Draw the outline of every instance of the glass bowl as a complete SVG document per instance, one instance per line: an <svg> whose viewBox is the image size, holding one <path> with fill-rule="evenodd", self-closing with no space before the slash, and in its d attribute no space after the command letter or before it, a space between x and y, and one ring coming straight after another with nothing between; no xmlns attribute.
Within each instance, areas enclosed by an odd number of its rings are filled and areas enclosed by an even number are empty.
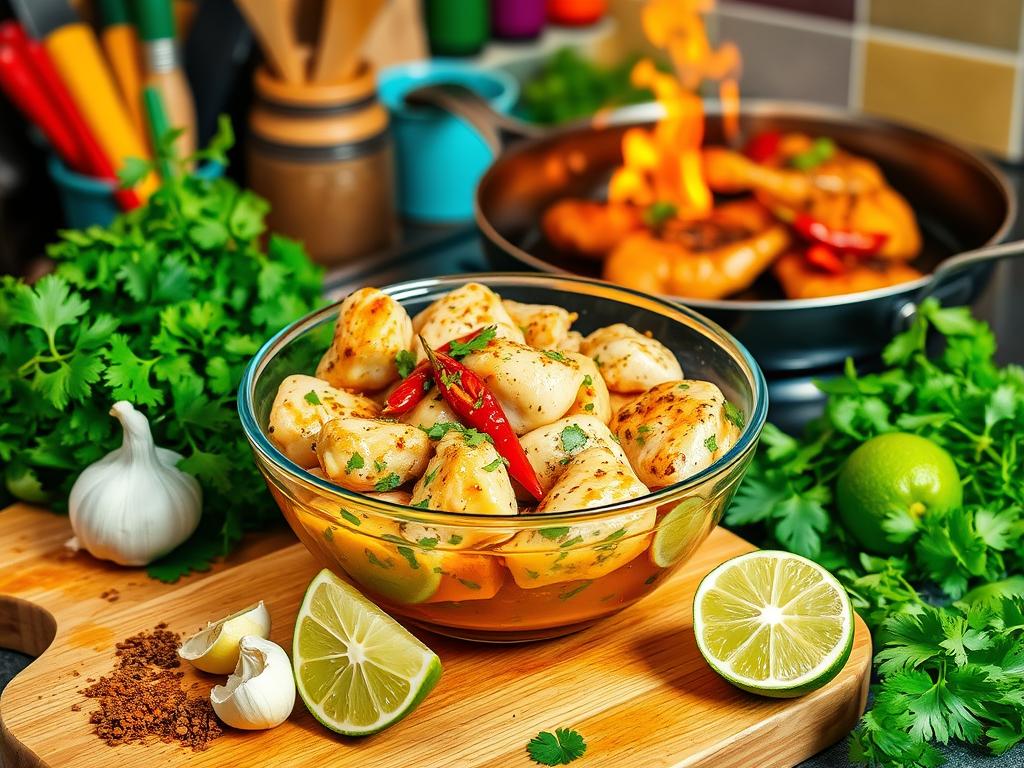
<svg viewBox="0 0 1024 768"><path fill-rule="evenodd" d="M584 511L508 517L430 511L363 496L334 485L288 460L266 436L269 412L280 382L290 374L312 372L330 340L339 305L328 306L290 325L267 342L249 364L239 390L238 409L259 468L291 528L318 561L358 587L390 613L439 634L478 641L514 642L554 637L582 629L651 593L691 556L721 518L750 461L767 414L767 393L763 373L741 344L715 324L687 308L623 288L587 279L531 274L477 274L405 282L383 289L414 315L442 295L469 282L483 283L505 298L528 303L555 304L580 314L574 328L585 334L618 321L648 332L675 352L687 377L713 381L745 416L745 425L734 447L711 466L688 479L641 498Z"/></svg>

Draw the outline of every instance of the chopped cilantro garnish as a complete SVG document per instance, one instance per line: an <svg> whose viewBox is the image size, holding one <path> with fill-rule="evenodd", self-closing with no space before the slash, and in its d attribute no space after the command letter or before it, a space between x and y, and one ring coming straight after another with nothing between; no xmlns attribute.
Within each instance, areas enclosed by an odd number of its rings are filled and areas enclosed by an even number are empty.
<svg viewBox="0 0 1024 768"><path fill-rule="evenodd" d="M468 341L464 342L455 341L450 344L448 355L456 359L458 359L472 352L482 350L486 348L491 340L495 339L496 333L496 326L492 325L486 327Z"/></svg>
<svg viewBox="0 0 1024 768"><path fill-rule="evenodd" d="M553 350L542 350L542 354L543 354L549 358L555 360L559 362L569 362L565 355L560 352Z"/></svg>
<svg viewBox="0 0 1024 768"><path fill-rule="evenodd" d="M405 546L398 546L396 549L401 556L406 559L410 567L415 570L419 569L419 565L412 548Z"/></svg>
<svg viewBox="0 0 1024 768"><path fill-rule="evenodd" d="M686 383L679 383L681 384L677 385L677 389L682 390L688 390L690 387L690 385Z"/></svg>
<svg viewBox="0 0 1024 768"><path fill-rule="evenodd" d="M383 472L387 467L386 462L380 459L374 459L374 467L377 472Z"/></svg>
<svg viewBox="0 0 1024 768"><path fill-rule="evenodd" d="M461 424L456 422L439 422L428 428L422 426L418 427L425 432L431 439L438 440L451 431L455 431L462 434L466 443L470 447L475 447L481 445L484 441L493 442L489 435L482 433L475 429L465 427Z"/></svg>
<svg viewBox="0 0 1024 768"><path fill-rule="evenodd" d="M584 540L582 536L576 536L560 544L560 548L570 548L579 544L583 542Z"/></svg>
<svg viewBox="0 0 1024 768"><path fill-rule="evenodd" d="M409 375L416 366L416 358L414 354L408 350L400 350L395 357L395 363L399 374L403 379L409 376Z"/></svg>
<svg viewBox="0 0 1024 768"><path fill-rule="evenodd" d="M418 539L417 543L425 549L432 549L436 547L438 542L438 538L434 537L423 537Z"/></svg>
<svg viewBox="0 0 1024 768"><path fill-rule="evenodd" d="M651 431L651 427L647 425L640 425L637 430L636 437L635 439L638 445L644 446L646 442L646 435Z"/></svg>
<svg viewBox="0 0 1024 768"><path fill-rule="evenodd" d="M435 467L435 468L427 473L424 477L424 486L429 485L435 478L439 470L439 467Z"/></svg>
<svg viewBox="0 0 1024 768"><path fill-rule="evenodd" d="M314 390L310 390L304 397L305 401L313 405L321 405L322 403L318 395Z"/></svg>
<svg viewBox="0 0 1024 768"><path fill-rule="evenodd" d="M724 410L726 419L735 425L737 428L742 429L745 424L745 417L743 411L727 400L724 405Z"/></svg>
<svg viewBox="0 0 1024 768"><path fill-rule="evenodd" d="M592 377L588 374L584 377L583 384L583 385L589 387L593 385L593 381Z"/></svg>
<svg viewBox="0 0 1024 768"><path fill-rule="evenodd" d="M584 405L584 410L588 412L592 412L595 408L595 404L593 403L588 403Z"/></svg>
<svg viewBox="0 0 1024 768"><path fill-rule="evenodd" d="M358 453L353 453L346 465L345 473L349 473L353 470L358 469L362 469L365 465L363 457Z"/></svg>
<svg viewBox="0 0 1024 768"><path fill-rule="evenodd" d="M428 496L418 502L410 504L411 506L423 509L428 509L431 499L432 498Z"/></svg>
<svg viewBox="0 0 1024 768"><path fill-rule="evenodd" d="M387 492L396 488L402 484L401 477L397 474L392 472L377 481L374 486L375 490L379 492Z"/></svg>
<svg viewBox="0 0 1024 768"><path fill-rule="evenodd" d="M715 435L711 435L703 442L707 450L712 453L718 450L717 440Z"/></svg>
<svg viewBox="0 0 1024 768"><path fill-rule="evenodd" d="M453 534L449 536L448 543L454 546L459 544L462 542L463 538L460 534Z"/></svg>
<svg viewBox="0 0 1024 768"><path fill-rule="evenodd" d="M555 540L565 536L569 532L570 528L566 526L567 527L552 527L540 529L538 531L544 539Z"/></svg>
<svg viewBox="0 0 1024 768"><path fill-rule="evenodd" d="M570 424L563 429L560 435L561 444L564 451L571 454L583 448L588 443L588 436L578 424Z"/></svg>
<svg viewBox="0 0 1024 768"><path fill-rule="evenodd" d="M334 534L334 528L328 525L325 529L323 534L325 539L329 542L333 540Z"/></svg>
<svg viewBox="0 0 1024 768"><path fill-rule="evenodd" d="M579 585L563 593L559 593L559 599L563 600L567 600L575 596L584 590L592 584L592 581L585 581Z"/></svg>
<svg viewBox="0 0 1024 768"><path fill-rule="evenodd" d="M495 471L498 467L502 465L503 460L500 456L482 468L484 471L491 472Z"/></svg>
<svg viewBox="0 0 1024 768"><path fill-rule="evenodd" d="M344 508L340 508L339 512L342 518L351 524L357 526L361 526L361 522L358 517L348 510Z"/></svg>
<svg viewBox="0 0 1024 768"><path fill-rule="evenodd" d="M458 578L458 581L464 586L469 589L474 590L480 590L481 588L480 584L476 582L462 578Z"/></svg>

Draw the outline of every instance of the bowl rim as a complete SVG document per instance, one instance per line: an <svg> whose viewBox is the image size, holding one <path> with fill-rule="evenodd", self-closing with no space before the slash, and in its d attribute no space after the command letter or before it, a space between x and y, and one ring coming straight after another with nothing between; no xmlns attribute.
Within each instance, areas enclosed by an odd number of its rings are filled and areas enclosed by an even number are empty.
<svg viewBox="0 0 1024 768"><path fill-rule="evenodd" d="M683 480L643 496L587 509L531 515L500 516L417 508L351 491L319 477L290 460L272 443L258 424L253 407L255 384L269 361L268 353L286 345L337 312L345 297L310 313L284 327L264 343L248 363L239 386L236 404L243 430L254 452L278 471L291 477L311 490L358 504L362 512L367 508L396 519L449 528L472 527L529 529L549 527L552 521L582 521L654 507L676 498L733 468L755 447L767 419L768 391L764 375L756 361L743 344L713 321L682 304L597 279L530 272L488 272L462 274L407 280L378 288L399 301L423 295L440 287L452 290L470 282L481 282L499 293L500 287L488 283L504 282L527 288L532 284L549 289L564 286L571 293L573 285L585 285L608 293L608 298L663 314L681 314L706 333L708 339L742 361L752 382L752 406L738 440L724 455L707 467Z"/></svg>

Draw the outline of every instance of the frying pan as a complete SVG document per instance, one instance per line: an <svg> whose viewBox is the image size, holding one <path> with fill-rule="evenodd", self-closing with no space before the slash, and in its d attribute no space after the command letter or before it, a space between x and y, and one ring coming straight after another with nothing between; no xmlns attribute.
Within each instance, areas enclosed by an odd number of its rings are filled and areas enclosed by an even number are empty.
<svg viewBox="0 0 1024 768"><path fill-rule="evenodd" d="M977 253L965 254L1003 241L1016 215L1016 196L1002 175L990 162L948 141L908 127L815 105L749 100L741 107L741 135L750 136L765 131L798 132L833 138L843 148L876 161L893 187L905 196L916 212L924 243L921 255L914 263L926 276L913 282L867 292L817 299L787 300L767 277L738 298L715 300L669 297L703 312L735 335L746 345L767 373L782 376L834 369L846 359L873 360L913 315L916 304L931 294L946 304L966 304L978 296L990 276L993 260L1024 253L1024 244L1015 243ZM408 94L409 103L428 104L453 111L476 127L498 157L478 185L475 216L488 255L498 270L526 266L541 271L599 276L599 264L566 258L546 242L539 228L543 212L564 196L602 199L612 170L621 163L621 137L628 127L653 124L663 113L659 105L651 103L619 110L581 125L549 131L494 113L483 100L464 90L435 85ZM721 113L716 103L707 104L706 143L723 144Z"/></svg>

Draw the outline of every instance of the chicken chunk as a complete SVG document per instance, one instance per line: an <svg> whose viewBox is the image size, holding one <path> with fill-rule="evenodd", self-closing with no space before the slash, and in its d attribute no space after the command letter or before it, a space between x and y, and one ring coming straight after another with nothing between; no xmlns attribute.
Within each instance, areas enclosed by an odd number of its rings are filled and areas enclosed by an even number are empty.
<svg viewBox="0 0 1024 768"><path fill-rule="evenodd" d="M639 207L628 204L576 199L561 199L546 210L542 218L541 227L546 237L557 250L579 256L599 260L613 250L626 236L644 227L642 211Z"/></svg>
<svg viewBox="0 0 1024 768"><path fill-rule="evenodd" d="M524 334L508 313L499 296L484 285L476 283L470 283L447 294L434 302L415 317L412 324L415 333L423 337L431 347L438 347L448 342L490 325L496 325L496 333L498 337L524 343ZM418 360L425 360L425 353L417 340L416 344Z"/></svg>
<svg viewBox="0 0 1024 768"><path fill-rule="evenodd" d="M550 527L518 533L512 540L499 548L504 554L506 565L519 588L530 589L562 582L597 579L630 562L647 548L656 517L656 507L648 508L599 521L568 525L554 524ZM537 509L536 514L588 509L639 497L648 494L648 488L637 479L631 469L606 447L595 447L583 451L575 456ZM554 544L558 545L558 551L551 551Z"/></svg>
<svg viewBox="0 0 1024 768"><path fill-rule="evenodd" d="M605 424L609 422L612 414L610 394L598 367L593 359L578 353L564 353L570 358L579 363L585 374L576 399L566 415L580 415L593 416Z"/></svg>
<svg viewBox="0 0 1024 768"><path fill-rule="evenodd" d="M662 382L682 379L683 374L679 362L671 351L658 341L640 333L628 325L618 323L597 330L584 338L579 351L595 360L609 391L616 393L643 392Z"/></svg>
<svg viewBox="0 0 1024 768"><path fill-rule="evenodd" d="M425 472L412 489L411 505L429 509L481 515L512 516L517 514L515 494L505 465L490 442L451 430L438 441L435 455L430 460ZM435 538L439 541L452 542L452 535L460 536L453 546L468 548L506 538L503 534L491 536L484 532L472 533L459 529L447 529L407 522L403 527L405 537L415 540Z"/></svg>
<svg viewBox="0 0 1024 768"><path fill-rule="evenodd" d="M415 427L429 427L439 423L445 423L458 422L459 420L441 394L435 388L426 394L421 401L409 411L400 417L400 421Z"/></svg>
<svg viewBox="0 0 1024 768"><path fill-rule="evenodd" d="M733 416L720 389L713 383L695 380L665 382L651 389L616 413L610 425L611 430L619 439L623 449L641 481L652 488L663 487L682 481L711 465L731 448L740 432L733 422L740 420Z"/></svg>
<svg viewBox="0 0 1024 768"><path fill-rule="evenodd" d="M906 263L891 261L849 259L844 271L838 274L832 274L816 268L801 253L793 252L785 255L774 264L773 274L782 286L788 299L806 299L855 293L883 288L920 279L923 274Z"/></svg>
<svg viewBox="0 0 1024 768"><path fill-rule="evenodd" d="M462 361L464 365L478 375L500 403L514 431L520 435L557 419L564 415L574 403L585 374L580 364L564 354L548 350L543 351L506 339L494 339L484 349L470 353Z"/></svg>
<svg viewBox="0 0 1024 768"><path fill-rule="evenodd" d="M332 343L318 365L316 375L332 385L366 393L382 389L400 378L394 358L401 351L410 349L413 341L411 320L403 307L394 299L375 288L362 288L349 295L342 303L336 324Z"/></svg>
<svg viewBox="0 0 1024 768"><path fill-rule="evenodd" d="M317 466L315 445L323 424L333 419L345 417L374 418L379 415L379 407L370 399L332 386L320 379L304 375L293 375L283 379L269 413L268 437L289 459L305 469Z"/></svg>
<svg viewBox="0 0 1024 768"><path fill-rule="evenodd" d="M586 450L598 447L604 448L611 452L619 462L628 467L628 458L606 425L596 417L585 415L573 415L536 429L522 436L520 441L528 460L536 473L542 489L546 494L564 473L572 457Z"/></svg>
<svg viewBox="0 0 1024 768"><path fill-rule="evenodd" d="M432 448L429 438L422 430L409 425L381 420L357 418L341 418L325 423L317 441L317 455L321 468L329 479L347 489L355 491L389 491L422 474L429 460Z"/></svg>
<svg viewBox="0 0 1024 768"><path fill-rule="evenodd" d="M567 352L579 352L581 344L583 339L583 335L577 331L569 331L565 338L556 348L558 351Z"/></svg>
<svg viewBox="0 0 1024 768"><path fill-rule="evenodd" d="M572 324L578 317L577 313L552 305L528 304L503 299L503 304L512 319L523 332L526 344L539 349L560 349L567 340Z"/></svg>

